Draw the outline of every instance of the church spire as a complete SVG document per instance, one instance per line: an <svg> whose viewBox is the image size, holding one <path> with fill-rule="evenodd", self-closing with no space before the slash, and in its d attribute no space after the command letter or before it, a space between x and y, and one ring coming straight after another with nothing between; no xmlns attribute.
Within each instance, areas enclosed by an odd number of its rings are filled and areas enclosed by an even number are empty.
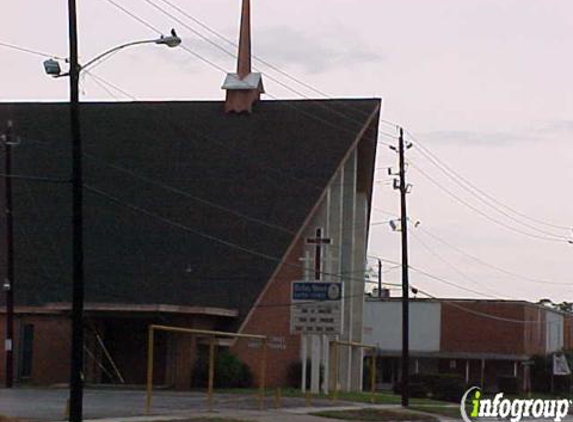
<svg viewBox="0 0 573 422"><path fill-rule="evenodd" d="M251 73L251 30L250 7L250 0L243 0L242 5L242 9L238 55L238 60L237 73L240 79L243 79Z"/></svg>
<svg viewBox="0 0 573 422"><path fill-rule="evenodd" d="M252 73L251 60L251 25L250 0L242 0L242 4L239 45L238 52L237 73L229 73L226 78L222 88L226 90L225 111L239 113L246 112L251 113L253 104L260 99L260 95L264 92L261 73Z"/></svg>

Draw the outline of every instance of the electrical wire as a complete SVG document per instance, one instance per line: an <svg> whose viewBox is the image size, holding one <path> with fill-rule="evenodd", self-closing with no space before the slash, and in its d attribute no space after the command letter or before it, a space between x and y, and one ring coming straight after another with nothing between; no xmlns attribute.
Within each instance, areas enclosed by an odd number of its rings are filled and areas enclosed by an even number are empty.
<svg viewBox="0 0 573 422"><path fill-rule="evenodd" d="M409 164L433 184L458 202L490 221L513 232L532 238L548 241L563 243L573 244L573 240L567 240L563 238L554 236L555 237L543 236L531 233L525 231L510 225L491 216L455 194L441 184L435 179L410 160Z"/></svg>
<svg viewBox="0 0 573 422"><path fill-rule="evenodd" d="M436 297L422 290L417 289L418 292L426 296L439 302L463 311L486 319L504 322L524 325L529 324L539 324L548 325L555 324L562 325L562 321L531 320L524 320L502 317L471 309L458 304L464 301L454 300L456 299L449 300ZM539 310L544 310L541 306L533 304L524 301L522 302L531 305L538 306ZM559 311L554 311L559 313ZM553 311L548 309L546 310Z"/></svg>
<svg viewBox="0 0 573 422"><path fill-rule="evenodd" d="M567 237L562 235L558 235L539 228L530 223L524 222L516 218L511 214L486 200L481 196L475 193L476 191L469 188L462 182L460 176L455 176L447 171L436 161L434 161L432 157L428 155L422 150L418 149L417 151L421 153L424 157L430 161L443 173L456 184L466 191L470 193L476 200L515 223L541 234L552 237L558 237L564 239L570 239ZM482 193L483 196L488 194Z"/></svg>
<svg viewBox="0 0 573 422"><path fill-rule="evenodd" d="M131 204L105 192L90 185L84 184L85 190L104 198L111 202L131 210L162 222L167 225L174 227L222 245L270 261L277 262L286 266L301 269L307 269L302 265L285 262L282 258L278 257L246 247L242 246L230 241L219 238L170 219L161 215L138 206ZM364 282L363 278L348 277L335 273L320 271L320 274L346 280Z"/></svg>
<svg viewBox="0 0 573 422"><path fill-rule="evenodd" d="M488 193L481 189L459 173L433 153L418 140L414 136L408 129L405 129L409 136L415 141L419 148L418 151L423 155L452 180L483 202L483 198L480 198L480 195L488 199L499 206L516 215L532 222L548 227L570 231L573 226L568 226L551 223L531 217L507 205ZM506 213L499 209L497 211L506 215ZM489 204L489 206L495 208L493 205Z"/></svg>
<svg viewBox="0 0 573 422"><path fill-rule="evenodd" d="M560 282L544 279L531 277L511 271L497 265L488 262L480 258L465 251L459 247L438 236L424 227L420 226L417 228L427 235L450 248L484 266L515 278L522 281L539 284L565 286L572 286L573 283L567 282Z"/></svg>
<svg viewBox="0 0 573 422"><path fill-rule="evenodd" d="M416 242L422 246L428 253L446 265L456 273L463 279L468 281L472 284L487 291L491 294L496 298L501 299L507 295L501 294L478 282L460 270L453 264L434 251L421 239L420 239L413 230L410 233Z"/></svg>
<svg viewBox="0 0 573 422"><path fill-rule="evenodd" d="M0 42L0 46L11 49L17 51L23 52L42 57L47 58L52 58L64 61L68 60L66 59L58 56L43 52L31 49L4 42Z"/></svg>
<svg viewBox="0 0 573 422"><path fill-rule="evenodd" d="M172 14L166 11L149 0L143 0L166 16L193 32L210 44L234 58L236 57L234 53L230 52L185 23ZM320 107L328 111L343 117L343 119L355 122L363 125L365 122L353 119L333 108L316 100L310 98L303 93L292 88L272 76L267 74L267 78L280 85L292 92L302 97L314 102ZM227 70L211 60L206 58L200 54L184 46L180 46L183 50L218 70L225 75L228 74ZM321 122L346 131L356 133L348 127L326 120L302 110L291 104L286 105L310 116ZM139 22L144 21L146 27L151 28L155 31L159 30L148 22L143 20L132 12L126 11L124 7L120 9ZM376 134L390 137L395 140L395 135L389 134L378 130ZM265 94L272 99L278 100L278 98L268 93ZM113 5L118 6L113 0L104 0ZM377 130L374 128L366 127L366 132Z"/></svg>
<svg viewBox="0 0 573 422"><path fill-rule="evenodd" d="M189 30L198 36L206 42L236 60L237 56L235 53L229 51L225 48L186 23L150 0L141 0L161 13ZM291 87L278 79L267 73L266 76L267 78L293 93L307 99L311 99L309 97L300 91ZM327 105L320 103L316 103L320 106L336 114L346 120L361 124L364 123L353 118L353 117L327 106ZM254 68L255 71L260 70L255 67ZM225 70L224 73L228 73Z"/></svg>

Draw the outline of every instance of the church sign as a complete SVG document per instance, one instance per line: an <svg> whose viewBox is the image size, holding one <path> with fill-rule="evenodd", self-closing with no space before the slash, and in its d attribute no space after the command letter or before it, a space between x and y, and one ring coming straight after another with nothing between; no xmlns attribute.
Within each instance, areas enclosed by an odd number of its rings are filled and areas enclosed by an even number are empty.
<svg viewBox="0 0 573 422"><path fill-rule="evenodd" d="M316 228L314 237L306 238L306 245L315 253L311 254L307 250L306 257L300 260L305 261L305 281L294 281L291 286L291 334L339 334L341 330L341 307L342 285L339 281L327 281L330 275L323 271L323 264L326 258L325 248L331 244L331 239L324 237L322 228Z"/></svg>
<svg viewBox="0 0 573 422"><path fill-rule="evenodd" d="M292 334L339 334L341 326L341 295L342 287L341 283L311 282L292 282L291 327Z"/></svg>

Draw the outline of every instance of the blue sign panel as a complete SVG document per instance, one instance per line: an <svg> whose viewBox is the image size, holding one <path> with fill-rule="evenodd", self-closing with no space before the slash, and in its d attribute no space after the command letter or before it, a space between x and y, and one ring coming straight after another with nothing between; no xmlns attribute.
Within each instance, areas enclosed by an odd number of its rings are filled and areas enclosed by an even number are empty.
<svg viewBox="0 0 573 422"><path fill-rule="evenodd" d="M294 282L292 285L292 301L338 301L341 299L342 285L341 283L311 282Z"/></svg>

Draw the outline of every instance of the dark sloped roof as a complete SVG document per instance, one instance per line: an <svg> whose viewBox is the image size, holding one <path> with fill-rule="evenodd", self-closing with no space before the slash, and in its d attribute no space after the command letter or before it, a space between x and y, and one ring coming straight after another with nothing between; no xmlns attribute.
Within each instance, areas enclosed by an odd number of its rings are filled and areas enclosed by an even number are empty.
<svg viewBox="0 0 573 422"><path fill-rule="evenodd" d="M203 233L273 257L282 257L325 187L366 121L379 107L379 100L296 101L261 101L252 115L224 115L222 102L84 103L82 109L85 183L123 201ZM85 191L85 260L86 300L90 302L187 305L238 308L244 316L276 267L277 263L170 225ZM69 185L14 180L17 305L35 305L69 301L71 288L71 194ZM14 149L14 174L68 178L70 173L69 111L66 104L56 103L0 103L0 127L11 118L23 143ZM254 223L222 210L111 168L110 163L232 210L286 228L282 230ZM352 115L352 120L342 120L338 113Z"/></svg>

